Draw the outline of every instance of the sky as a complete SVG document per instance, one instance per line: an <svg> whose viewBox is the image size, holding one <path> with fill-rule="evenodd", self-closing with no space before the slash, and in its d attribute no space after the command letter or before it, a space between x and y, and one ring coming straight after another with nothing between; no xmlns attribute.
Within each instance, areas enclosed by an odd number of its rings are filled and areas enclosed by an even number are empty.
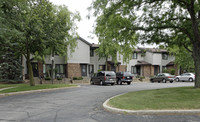
<svg viewBox="0 0 200 122"><path fill-rule="evenodd" d="M79 36L86 40L87 41L91 43L99 44L98 43L98 39L95 34L93 34L94 29L93 27L95 23L95 17L90 17L90 19L87 18L87 16L89 13L89 11L87 9L91 4L93 0L48 0L51 2L56 5L63 5L67 6L70 11L73 12L77 11L79 12L81 17L81 21L76 23L78 28L77 33L78 31ZM152 44L146 44L144 45L138 44L137 47L147 47L149 48L158 47L158 45Z"/></svg>
<svg viewBox="0 0 200 122"><path fill-rule="evenodd" d="M95 21L95 17L90 17L92 18L88 19L87 16L89 13L90 12L86 9L91 5L92 1L93 0L51 0L49 1L56 5L63 5L67 6L70 11L73 12L77 11L79 12L81 17L81 21L76 23L78 28L77 33L78 31L79 36L86 40L87 41L91 43L93 43L97 44L98 42L98 40L96 36L92 33L94 30L93 26Z"/></svg>

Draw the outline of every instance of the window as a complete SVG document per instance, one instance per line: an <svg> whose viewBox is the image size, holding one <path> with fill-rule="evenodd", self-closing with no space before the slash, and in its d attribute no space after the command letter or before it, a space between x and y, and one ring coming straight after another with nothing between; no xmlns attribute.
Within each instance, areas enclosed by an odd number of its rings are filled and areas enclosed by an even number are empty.
<svg viewBox="0 0 200 122"><path fill-rule="evenodd" d="M39 76L38 67L38 63L31 62L33 63L31 63L32 67L33 75L34 77L38 77Z"/></svg>
<svg viewBox="0 0 200 122"><path fill-rule="evenodd" d="M131 69L131 73L133 74L137 74L137 68L134 66L132 66Z"/></svg>
<svg viewBox="0 0 200 122"><path fill-rule="evenodd" d="M163 61L164 60L168 60L168 54L167 53L163 53L162 56Z"/></svg>
<svg viewBox="0 0 200 122"><path fill-rule="evenodd" d="M90 57L93 57L94 55L94 50L92 49L90 49Z"/></svg>
<svg viewBox="0 0 200 122"><path fill-rule="evenodd" d="M99 70L100 70L104 71L105 69L105 65L99 65Z"/></svg>
<svg viewBox="0 0 200 122"><path fill-rule="evenodd" d="M137 59L137 53L135 52L134 51L132 59Z"/></svg>
<svg viewBox="0 0 200 122"><path fill-rule="evenodd" d="M45 73L45 77L51 77L51 64L46 64L45 67L46 68L42 70L45 70L43 72Z"/></svg>
<svg viewBox="0 0 200 122"><path fill-rule="evenodd" d="M106 76L115 76L117 75L113 72L108 72L107 71Z"/></svg>
<svg viewBox="0 0 200 122"><path fill-rule="evenodd" d="M104 73L103 72L99 72L97 75L97 77L100 76L104 76Z"/></svg>
<svg viewBox="0 0 200 122"><path fill-rule="evenodd" d="M66 65L62 64L56 64L55 66L56 72L55 70L56 76L62 77L65 77Z"/></svg>

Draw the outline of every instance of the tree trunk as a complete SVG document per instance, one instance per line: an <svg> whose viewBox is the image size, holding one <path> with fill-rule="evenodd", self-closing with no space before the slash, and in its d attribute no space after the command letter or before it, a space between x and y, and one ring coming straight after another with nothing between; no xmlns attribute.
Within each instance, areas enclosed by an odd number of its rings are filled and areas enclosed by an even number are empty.
<svg viewBox="0 0 200 122"><path fill-rule="evenodd" d="M108 69L108 65L107 64L108 58L106 57L105 70L106 72Z"/></svg>
<svg viewBox="0 0 200 122"><path fill-rule="evenodd" d="M193 56L195 68L195 88L200 88L200 42L195 42L193 45Z"/></svg>
<svg viewBox="0 0 200 122"><path fill-rule="evenodd" d="M52 59L51 72L51 79L53 85L54 79L54 48L52 51Z"/></svg>
<svg viewBox="0 0 200 122"><path fill-rule="evenodd" d="M31 51L27 50L27 62L29 75L30 86L35 86L35 83L33 78L33 74L31 62L30 57L30 52Z"/></svg>

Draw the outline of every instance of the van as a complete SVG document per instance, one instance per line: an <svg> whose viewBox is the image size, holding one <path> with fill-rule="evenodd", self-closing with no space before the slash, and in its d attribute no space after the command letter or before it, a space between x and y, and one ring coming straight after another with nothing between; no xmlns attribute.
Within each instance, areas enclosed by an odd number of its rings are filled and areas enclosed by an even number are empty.
<svg viewBox="0 0 200 122"><path fill-rule="evenodd" d="M90 83L93 85L94 84L104 85L108 84L115 85L116 81L116 76L115 72L111 71L101 71L95 74L94 75L91 79Z"/></svg>

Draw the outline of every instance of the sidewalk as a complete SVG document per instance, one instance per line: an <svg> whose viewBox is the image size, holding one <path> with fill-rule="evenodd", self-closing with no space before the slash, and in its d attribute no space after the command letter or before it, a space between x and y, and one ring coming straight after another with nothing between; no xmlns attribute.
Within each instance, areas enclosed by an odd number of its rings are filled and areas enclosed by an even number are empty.
<svg viewBox="0 0 200 122"><path fill-rule="evenodd" d="M55 90L61 89L74 88L80 87L80 85L76 85L78 86L66 87L57 88L45 89L34 90L24 91L18 92L6 93L0 94L0 97L7 96L16 95L20 94L24 94L38 92L45 92ZM10 87L6 88L0 89L0 91L3 90L11 88L15 88L13 87Z"/></svg>
<svg viewBox="0 0 200 122"><path fill-rule="evenodd" d="M115 97L122 95L122 94L115 96L108 99L103 103L103 108L107 111L115 113L125 114L140 115L199 115L200 117L200 109L188 110L130 110L115 108L108 105L109 100Z"/></svg>

